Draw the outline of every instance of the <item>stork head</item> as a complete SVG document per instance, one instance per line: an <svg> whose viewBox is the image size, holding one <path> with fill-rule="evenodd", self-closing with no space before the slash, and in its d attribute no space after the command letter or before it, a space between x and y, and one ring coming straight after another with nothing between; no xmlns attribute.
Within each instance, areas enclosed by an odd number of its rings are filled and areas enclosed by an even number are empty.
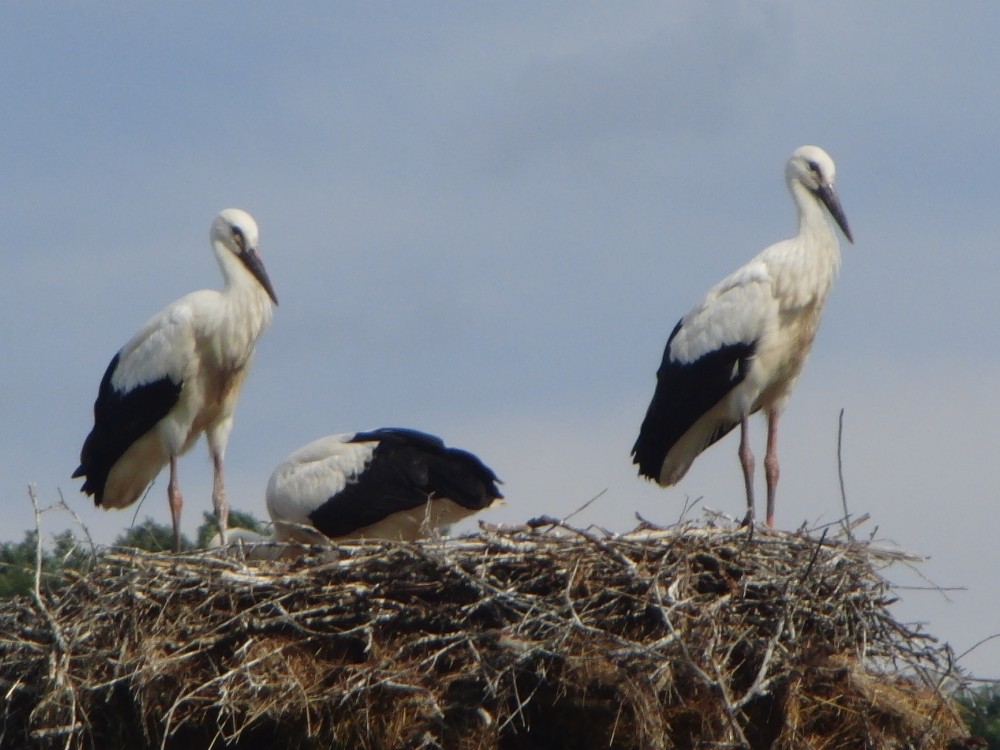
<svg viewBox="0 0 1000 750"><path fill-rule="evenodd" d="M795 184L801 185L818 199L827 209L849 241L853 243L853 238L845 215L835 189L835 166L831 157L822 149L816 146L808 145L800 147L794 151L786 166L786 179L791 190Z"/></svg>
<svg viewBox="0 0 1000 750"><path fill-rule="evenodd" d="M272 301L277 304L276 294L258 253L259 239L259 231L256 223L252 216L243 210L235 208L227 208L220 212L212 224L210 238L213 244L223 252L228 252L234 255L266 292Z"/></svg>

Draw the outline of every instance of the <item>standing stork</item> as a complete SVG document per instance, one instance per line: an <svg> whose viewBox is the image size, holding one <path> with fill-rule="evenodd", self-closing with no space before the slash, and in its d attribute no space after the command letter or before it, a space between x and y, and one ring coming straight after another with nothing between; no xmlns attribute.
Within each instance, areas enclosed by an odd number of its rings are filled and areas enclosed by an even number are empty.
<svg viewBox="0 0 1000 750"><path fill-rule="evenodd" d="M835 165L827 153L816 146L803 146L794 151L785 169L786 182L798 212L798 233L790 239L775 243L709 290L704 299L679 321L668 339L657 377L657 386L631 453L641 475L668 487L680 481L698 455L739 425L741 438L739 452L747 493L747 523L752 525L754 517L753 477L754 458L748 442L748 417L763 409L768 421L765 467L767 487L767 527L774 526L774 502L779 473L777 443L779 418L804 365L818 328L822 309L840 264L838 241L825 215L824 206L850 242L854 241L834 187Z"/></svg>
<svg viewBox="0 0 1000 750"><path fill-rule="evenodd" d="M502 499L495 473L470 452L446 446L440 438L411 429L385 428L323 437L298 449L277 467L270 478L266 492L267 508L274 524L274 539L312 543L322 536L334 539L382 538L411 541L489 507Z"/></svg>
<svg viewBox="0 0 1000 750"><path fill-rule="evenodd" d="M228 525L228 503L224 487L223 466L225 449L232 426L234 409L259 337L270 321L276 296L258 253L259 230L253 218L243 210L232 208L223 210L212 223L210 240L225 282L223 290L201 290L176 300L149 321L112 359L102 379L94 408L94 426L83 445L80 463L72 477L85 477L82 492L94 496L96 506L119 509L133 504L167 463L171 466L167 492L172 516L175 551L179 551L182 496L178 483L177 460L205 433L214 468L213 503L222 538Z"/></svg>

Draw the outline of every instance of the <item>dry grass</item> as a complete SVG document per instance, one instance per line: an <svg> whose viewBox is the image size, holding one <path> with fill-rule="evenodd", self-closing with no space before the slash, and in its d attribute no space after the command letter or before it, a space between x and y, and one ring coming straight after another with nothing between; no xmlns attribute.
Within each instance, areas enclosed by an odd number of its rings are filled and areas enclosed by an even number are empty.
<svg viewBox="0 0 1000 750"><path fill-rule="evenodd" d="M488 529L467 538L411 544L361 543L341 546L334 559L314 557L287 564L205 555L171 556L116 549L56 593L0 605L0 745L74 748L149 747L390 748L816 748L944 748L965 730L940 685L951 670L951 651L890 616L891 591L878 570L905 555L847 538L829 540L810 533L759 533L750 540L743 529L684 526L662 529L645 526L623 536L543 524L510 529Z"/></svg>

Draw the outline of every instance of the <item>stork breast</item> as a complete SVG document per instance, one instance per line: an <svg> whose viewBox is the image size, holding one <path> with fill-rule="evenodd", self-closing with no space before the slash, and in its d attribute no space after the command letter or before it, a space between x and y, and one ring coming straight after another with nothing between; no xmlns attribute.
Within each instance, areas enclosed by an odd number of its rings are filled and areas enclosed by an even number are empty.
<svg viewBox="0 0 1000 750"><path fill-rule="evenodd" d="M202 392L201 404L196 414L189 434L193 440L204 431L231 415L248 370L245 366L229 370L207 369L200 373L199 381Z"/></svg>

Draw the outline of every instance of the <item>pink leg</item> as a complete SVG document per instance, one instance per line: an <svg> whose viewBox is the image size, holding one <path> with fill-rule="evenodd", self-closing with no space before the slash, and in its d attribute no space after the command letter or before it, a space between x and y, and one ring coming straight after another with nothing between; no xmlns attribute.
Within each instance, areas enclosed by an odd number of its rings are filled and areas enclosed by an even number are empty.
<svg viewBox="0 0 1000 750"><path fill-rule="evenodd" d="M170 472L168 486L168 500L171 512L173 528L173 548L175 553L180 552L180 530L181 512L183 504L183 499L179 486L177 476L177 456L171 456L170 461Z"/></svg>
<svg viewBox="0 0 1000 750"><path fill-rule="evenodd" d="M779 415L776 411L770 411L768 415L768 430L765 460L765 468L767 487L767 509L766 524L768 528L774 528L774 515L775 497L779 476L779 466L777 454L777 442Z"/></svg>
<svg viewBox="0 0 1000 750"><path fill-rule="evenodd" d="M755 465L755 460L749 445L749 417L744 417L741 421L740 430L741 438L739 450L739 456L744 475L747 501L747 513L744 523L752 529L755 520L754 503L753 478Z"/></svg>
<svg viewBox="0 0 1000 750"><path fill-rule="evenodd" d="M224 486L224 462L221 455L213 450L212 455L214 471L213 495L212 499L220 534L221 543L224 547L227 542L227 535L229 508Z"/></svg>

